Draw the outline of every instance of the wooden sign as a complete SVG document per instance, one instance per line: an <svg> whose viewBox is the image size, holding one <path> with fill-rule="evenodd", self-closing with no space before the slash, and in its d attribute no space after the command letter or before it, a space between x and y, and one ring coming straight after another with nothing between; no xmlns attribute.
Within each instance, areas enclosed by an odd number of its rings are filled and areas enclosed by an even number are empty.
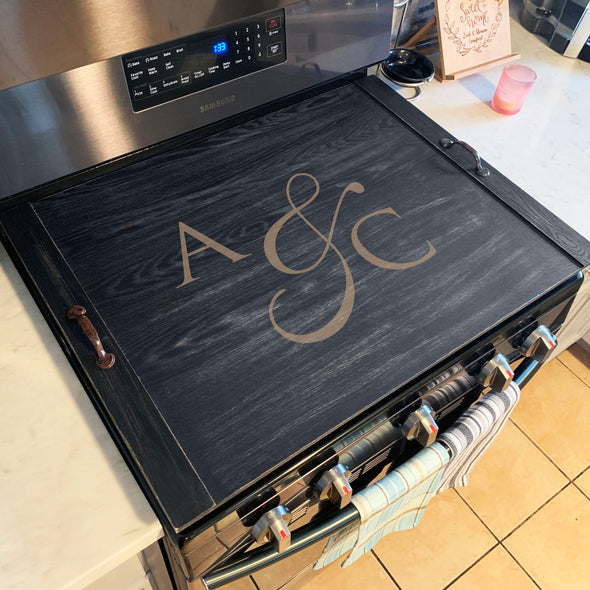
<svg viewBox="0 0 590 590"><path fill-rule="evenodd" d="M520 55L511 53L509 0L436 0L436 16L440 49L440 66L437 70L437 79L442 80L455 79L469 75L483 69L518 59Z"/></svg>

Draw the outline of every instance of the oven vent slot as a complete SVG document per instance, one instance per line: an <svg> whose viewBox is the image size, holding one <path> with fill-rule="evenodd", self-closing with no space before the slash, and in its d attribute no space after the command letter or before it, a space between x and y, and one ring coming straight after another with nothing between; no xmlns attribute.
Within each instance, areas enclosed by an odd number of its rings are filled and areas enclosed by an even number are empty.
<svg viewBox="0 0 590 590"><path fill-rule="evenodd" d="M299 507L291 513L291 522L294 522L299 519L303 517L307 512L309 507L307 503L304 505Z"/></svg>
<svg viewBox="0 0 590 590"><path fill-rule="evenodd" d="M371 469L382 462L386 460L390 452L390 449L387 449L376 457L366 464L363 470L363 474L368 472Z"/></svg>

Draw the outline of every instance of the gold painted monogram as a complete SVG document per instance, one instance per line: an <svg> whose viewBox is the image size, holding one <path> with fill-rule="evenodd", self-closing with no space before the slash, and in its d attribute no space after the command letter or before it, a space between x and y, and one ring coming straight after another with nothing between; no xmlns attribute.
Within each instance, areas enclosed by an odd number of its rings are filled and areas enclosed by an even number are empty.
<svg viewBox="0 0 590 590"><path fill-rule="evenodd" d="M349 192L360 194L364 193L364 187L356 182L350 183L343 191L338 201L333 217L328 237L324 236L316 227L307 220L302 211L315 200L319 193L319 184L316 178L308 174L302 173L291 176L288 182L286 189L287 198L292 209L275 223L266 234L264 242L264 249L268 260L276 269L286 274L302 274L314 270L324 259L330 248L337 254L343 266L346 280L344 297L337 313L324 327L313 332L299 335L290 333L282 329L278 324L274 316L274 307L277 300L286 290L282 289L273 296L269 308L269 315L272 325L281 335L290 340L301 343L311 343L324 340L334 335L346 324L353 310L355 294L354 284L351 272L346 261L336 246L332 243L332 239L339 212L345 195ZM282 263L276 249L276 240L279 233L286 223L294 217L299 218L319 236L325 243L322 253L314 263L306 268L298 270L291 269ZM290 192L291 186L294 180L300 177L307 177L313 180L315 188L313 195L301 205L297 207L292 200Z"/></svg>
<svg viewBox="0 0 590 590"><path fill-rule="evenodd" d="M327 237L307 219L303 213L304 209L313 203L321 191L316 177L306 173L297 173L289 179L286 186L286 194L291 210L274 223L265 235L264 246L265 255L272 266L282 273L289 275L298 275L313 271L323 262L330 249L338 256L345 275L345 285L344 294L339 309L329 322L315 331L302 334L295 334L282 329L275 317L275 306L278 299L285 293L287 289L280 289L272 298L269 305L269 318L275 330L285 338L298 343L307 344L326 340L342 329L352 314L355 298L355 289L353 277L347 262L332 240L338 217L345 196L350 193L359 195L364 193L364 188L359 182L353 182L347 185L338 200ZM277 250L277 238L284 226L293 220L303 222L325 243L316 261L303 269L294 269L283 263ZM184 286L199 278L191 275L189 257L210 248L235 262L247 257L252 254L240 254L226 247L205 235L180 222L179 227L184 276L184 282L176 288ZM437 252L434 246L427 240L428 252L423 256L408 262L387 261L371 253L362 243L358 234L360 226L372 218L381 215L392 215L397 218L402 219L392 208L388 207L369 214L358 220L352 229L351 236L352 243L359 255L372 265L389 270L400 270L417 266L427 261ZM313 182L314 192L302 205L295 205L291 195L291 186L298 178L308 178ZM186 248L186 233L202 242L204 246L189 253Z"/></svg>

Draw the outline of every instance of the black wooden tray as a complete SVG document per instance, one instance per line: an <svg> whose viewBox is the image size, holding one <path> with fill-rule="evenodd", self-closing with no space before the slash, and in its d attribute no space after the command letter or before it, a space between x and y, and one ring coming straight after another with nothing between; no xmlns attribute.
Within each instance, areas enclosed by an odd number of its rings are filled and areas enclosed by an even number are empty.
<svg viewBox="0 0 590 590"><path fill-rule="evenodd" d="M579 270L588 259L587 244L496 172L482 180L471 174L436 145L440 129L374 79L365 79L308 99L182 147L178 147L41 200L6 212L1 220L11 250L94 399L166 525L177 532L367 408L375 404ZM118 356L113 368L105 371L95 368L92 347L65 312L73 303L85 306L107 349Z"/></svg>

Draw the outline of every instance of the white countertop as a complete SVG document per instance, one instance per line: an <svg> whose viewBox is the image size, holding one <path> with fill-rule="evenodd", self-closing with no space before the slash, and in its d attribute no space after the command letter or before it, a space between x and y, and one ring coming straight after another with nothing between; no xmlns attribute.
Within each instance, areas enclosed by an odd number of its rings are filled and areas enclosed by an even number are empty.
<svg viewBox="0 0 590 590"><path fill-rule="evenodd" d="M490 103L504 66L493 67L459 80L440 83L435 80L423 86L423 93L413 104L459 139L467 142L479 151L481 157L509 178L582 235L590 240L590 64L580 60L566 58L550 49L543 41L522 27L519 22L511 20L512 51L521 55L521 59L515 62L531 67L539 76L521 111L513 116L501 115L491 108ZM401 89L401 93L407 96L414 92L410 89Z"/></svg>
<svg viewBox="0 0 590 590"><path fill-rule="evenodd" d="M73 590L82 588L155 541L163 531L115 447L4 249L0 247L0 388L2 408L0 415L0 586L3 590L28 588ZM489 104L502 67L494 68L454 82L430 82L415 105L456 136L474 145L485 159L590 240L590 64L561 57L513 21L513 51L523 54L520 62L534 68L539 78L521 113L505 117L492 110Z"/></svg>
<svg viewBox="0 0 590 590"><path fill-rule="evenodd" d="M0 533L0 589L81 589L161 537L161 526L129 471L78 380L4 249L0 246Z"/></svg>

